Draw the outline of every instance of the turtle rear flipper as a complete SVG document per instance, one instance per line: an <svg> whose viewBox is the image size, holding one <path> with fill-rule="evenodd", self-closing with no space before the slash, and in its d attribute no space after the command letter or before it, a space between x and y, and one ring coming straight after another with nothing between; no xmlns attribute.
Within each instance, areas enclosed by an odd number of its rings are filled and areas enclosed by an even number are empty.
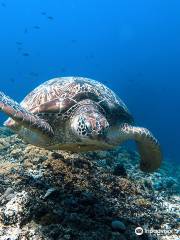
<svg viewBox="0 0 180 240"><path fill-rule="evenodd" d="M32 131L38 133L42 135L48 136L52 136L53 134L53 130L51 126L44 120L33 114L25 109L19 104L6 95L2 92L0 92L0 111L2 111L5 113L15 121L15 122L24 127L31 130ZM5 122L5 126L9 126L6 124Z"/></svg>

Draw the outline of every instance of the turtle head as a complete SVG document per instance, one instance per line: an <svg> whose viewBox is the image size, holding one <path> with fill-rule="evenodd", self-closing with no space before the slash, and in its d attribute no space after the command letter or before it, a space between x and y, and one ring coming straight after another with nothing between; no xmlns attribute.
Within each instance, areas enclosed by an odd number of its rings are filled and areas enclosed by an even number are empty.
<svg viewBox="0 0 180 240"><path fill-rule="evenodd" d="M94 143L98 141L101 141L105 135L106 131L109 126L109 124L106 118L97 108L92 105L86 105L84 106L79 108L74 114L71 120L71 129L74 135L78 138L79 142L85 143L86 142L89 144Z"/></svg>

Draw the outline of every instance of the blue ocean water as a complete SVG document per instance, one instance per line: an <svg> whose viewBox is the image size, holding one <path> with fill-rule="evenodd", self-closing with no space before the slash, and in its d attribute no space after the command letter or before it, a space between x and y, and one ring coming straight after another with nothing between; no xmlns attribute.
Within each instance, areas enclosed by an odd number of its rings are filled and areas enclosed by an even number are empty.
<svg viewBox="0 0 180 240"><path fill-rule="evenodd" d="M1 28L0 49L1 64L0 73L0 89L13 98L19 101L32 89L46 80L59 76L81 76L93 78L104 83L118 94L126 104L132 113L138 125L146 127L151 130L161 143L165 157L173 161L179 161L180 135L179 125L180 119L180 103L179 99L180 85L180 69L179 65L180 55L180 2L176 0L172 1L166 0L153 0L149 1L139 0L135 1L131 0L124 1L116 0L42 0L5 0L0 2L0 24ZM0 123L6 120L4 114L0 113Z"/></svg>

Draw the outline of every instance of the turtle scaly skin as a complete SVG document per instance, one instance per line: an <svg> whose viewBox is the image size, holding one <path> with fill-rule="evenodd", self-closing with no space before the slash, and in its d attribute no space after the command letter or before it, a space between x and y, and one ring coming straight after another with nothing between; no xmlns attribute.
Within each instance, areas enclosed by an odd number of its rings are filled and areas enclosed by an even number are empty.
<svg viewBox="0 0 180 240"><path fill-rule="evenodd" d="M7 114L10 118L4 124L13 130L24 140L34 145L48 149L59 149L76 152L85 151L103 150L110 149L130 139L135 140L141 157L141 161L140 166L143 171L150 172L158 168L161 164L162 156L159 144L152 134L146 129L134 126L133 118L125 105L119 97L111 90L103 84L91 79L79 77L64 77L50 80L42 84L29 93L20 104L14 101L0 92L0 110Z"/></svg>

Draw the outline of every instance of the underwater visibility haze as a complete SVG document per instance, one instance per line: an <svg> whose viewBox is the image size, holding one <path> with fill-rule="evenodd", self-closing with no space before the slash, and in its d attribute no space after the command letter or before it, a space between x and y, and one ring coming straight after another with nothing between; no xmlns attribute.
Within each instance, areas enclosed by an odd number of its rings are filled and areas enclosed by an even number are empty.
<svg viewBox="0 0 180 240"><path fill-rule="evenodd" d="M28 93L41 83L54 77L71 76L77 76L88 77L100 81L116 92L126 104L133 115L137 124L148 128L156 135L162 146L165 157L173 161L179 161L179 138L180 132L178 126L180 120L179 85L180 70L178 66L180 49L179 44L180 32L179 28L180 18L179 14L180 5L178 1L119 1L72 1L27 1L19 0L13 1L3 0L0 7L1 29L1 78L0 82L1 90L17 101L21 101ZM5 116L1 114L1 123L5 120Z"/></svg>
<svg viewBox="0 0 180 240"><path fill-rule="evenodd" d="M112 0L0 0L0 24L1 28L0 49L1 66L0 71L0 130L0 239L40 239L119 240L139 240L135 227L142 227L145 240L179 240L180 163L179 158L180 140L180 66L180 1L154 0L149 1L141 0ZM6 119L5 125L15 130L29 145L10 133L3 125ZM118 146L126 140L135 140L138 152L130 144ZM19 103L30 93L20 106ZM18 128L22 121L24 128ZM29 93L39 85L35 92ZM9 119L6 113L16 121ZM154 231L159 228L160 234ZM59 115L62 119L59 125ZM80 148L86 153L81 153Z"/></svg>

